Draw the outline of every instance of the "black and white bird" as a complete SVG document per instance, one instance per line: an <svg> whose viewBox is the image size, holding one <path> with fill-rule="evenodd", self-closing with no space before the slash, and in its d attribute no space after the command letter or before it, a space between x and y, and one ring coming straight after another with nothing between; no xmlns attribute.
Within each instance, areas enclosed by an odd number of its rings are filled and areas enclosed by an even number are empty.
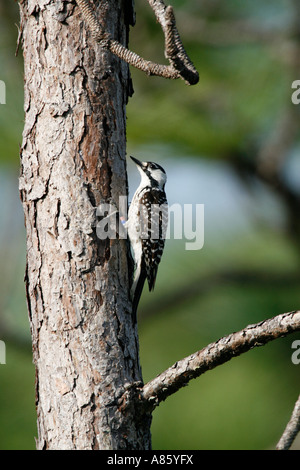
<svg viewBox="0 0 300 470"><path fill-rule="evenodd" d="M156 163L150 162L142 162L133 157L130 157L135 163L141 176L141 181L134 195L129 208L128 216L127 227L131 250L134 262L134 273L131 291L134 321L136 321L136 314L138 305L146 279L147 279L150 292L154 289L158 268L164 249L166 232L168 223L168 209L167 200L165 192L165 186L167 178L165 170L161 166Z"/></svg>

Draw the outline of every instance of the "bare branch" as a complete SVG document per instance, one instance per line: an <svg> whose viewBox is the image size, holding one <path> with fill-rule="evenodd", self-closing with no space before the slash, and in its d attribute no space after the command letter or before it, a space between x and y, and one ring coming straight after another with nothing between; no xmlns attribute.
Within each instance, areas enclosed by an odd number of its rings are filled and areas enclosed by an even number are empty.
<svg viewBox="0 0 300 470"><path fill-rule="evenodd" d="M297 400L291 417L284 431L282 436L279 441L276 447L277 450L289 450L295 438L299 432L300 430L300 394Z"/></svg>
<svg viewBox="0 0 300 470"><path fill-rule="evenodd" d="M154 409L162 401L182 387L187 385L190 380L200 376L204 373L255 347L264 345L268 342L300 330L300 311L293 311L295 312L286 313L247 327L240 331L222 338L199 351L177 362L172 366L152 380L143 386L142 395L145 401Z"/></svg>
<svg viewBox="0 0 300 470"><path fill-rule="evenodd" d="M90 30L93 37L101 46L106 48L121 59L133 66L149 75L153 75L171 79L183 78L190 86L199 82L199 75L184 49L177 28L173 8L170 6L166 7L162 0L148 0L148 1L156 16L156 17L162 28L165 36L165 55L171 65L162 65L144 59L134 52L131 51L116 40L111 37L109 33L103 30L94 12L89 0L76 0L84 19Z"/></svg>

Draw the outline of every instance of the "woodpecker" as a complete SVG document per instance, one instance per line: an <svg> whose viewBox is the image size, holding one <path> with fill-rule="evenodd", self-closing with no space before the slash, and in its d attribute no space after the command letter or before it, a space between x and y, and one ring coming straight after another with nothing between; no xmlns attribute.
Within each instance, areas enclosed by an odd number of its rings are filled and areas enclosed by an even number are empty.
<svg viewBox="0 0 300 470"><path fill-rule="evenodd" d="M167 178L165 170L159 164L151 162L142 162L131 156L141 176L141 181L133 197L128 213L127 229L130 242L131 251L134 262L134 272L131 292L133 311L133 319L136 323L136 314L138 305L146 278L148 282L149 291L154 290L158 267L163 253L165 242L165 238L168 222L168 207L166 195L164 190Z"/></svg>

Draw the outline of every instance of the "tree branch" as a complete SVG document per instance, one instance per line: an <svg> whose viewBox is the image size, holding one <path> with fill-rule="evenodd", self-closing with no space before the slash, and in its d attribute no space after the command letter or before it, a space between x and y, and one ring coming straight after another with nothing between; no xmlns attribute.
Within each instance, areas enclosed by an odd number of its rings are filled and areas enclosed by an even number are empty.
<svg viewBox="0 0 300 470"><path fill-rule="evenodd" d="M246 352L255 347L264 345L268 342L300 330L300 311L295 311L286 313L247 327L240 331L222 338L199 351L177 362L172 366L152 380L144 385L142 392L143 399L154 409L161 402L181 388L187 385L189 381L241 354Z"/></svg>
<svg viewBox="0 0 300 470"><path fill-rule="evenodd" d="M92 36L101 46L106 48L121 59L133 66L149 75L153 75L171 79L183 78L187 84L192 85L198 83L199 79L199 75L184 49L177 28L173 8L170 6L166 7L162 0L147 0L154 12L156 17L162 28L165 38L165 55L171 64L167 65L161 65L144 59L134 52L128 49L116 40L111 37L109 33L103 30L94 12L89 0L76 0L82 15L91 32Z"/></svg>
<svg viewBox="0 0 300 470"><path fill-rule="evenodd" d="M282 436L279 441L276 447L277 450L289 450L295 438L300 430L300 394L297 400L291 417L284 431Z"/></svg>

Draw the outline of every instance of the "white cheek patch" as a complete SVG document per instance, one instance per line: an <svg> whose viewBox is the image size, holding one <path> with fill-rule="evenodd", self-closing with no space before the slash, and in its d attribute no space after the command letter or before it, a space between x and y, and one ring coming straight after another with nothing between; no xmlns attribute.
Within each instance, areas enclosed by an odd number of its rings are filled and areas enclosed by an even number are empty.
<svg viewBox="0 0 300 470"><path fill-rule="evenodd" d="M160 188L164 188L163 187L165 184L167 179L166 174L161 171L162 170L157 169L152 172L152 177L157 181Z"/></svg>

